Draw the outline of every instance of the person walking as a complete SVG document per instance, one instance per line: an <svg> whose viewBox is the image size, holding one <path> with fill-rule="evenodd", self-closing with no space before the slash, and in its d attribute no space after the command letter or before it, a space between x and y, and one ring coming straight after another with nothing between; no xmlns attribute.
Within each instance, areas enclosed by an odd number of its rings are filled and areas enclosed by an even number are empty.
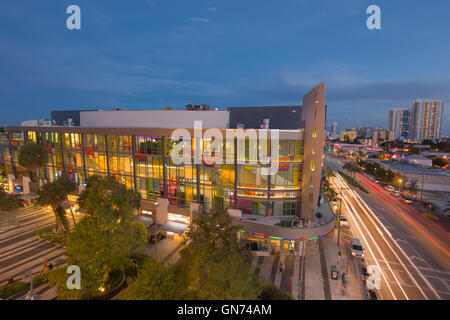
<svg viewBox="0 0 450 320"><path fill-rule="evenodd" d="M281 261L280 266L280 273L283 273L285 270L285 266L283 261Z"/></svg>

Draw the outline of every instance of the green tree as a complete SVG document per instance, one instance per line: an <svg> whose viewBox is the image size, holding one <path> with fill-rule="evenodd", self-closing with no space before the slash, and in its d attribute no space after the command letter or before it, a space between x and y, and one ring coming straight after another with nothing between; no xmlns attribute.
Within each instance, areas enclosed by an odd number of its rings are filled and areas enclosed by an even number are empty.
<svg viewBox="0 0 450 320"><path fill-rule="evenodd" d="M231 225L231 219L226 212L214 211L199 213L188 233L189 244L180 251L181 258L180 262L184 278L188 284L187 296L191 299L256 299L262 288L259 278L254 273L253 268L248 261L252 254L244 245L243 241L238 241L236 231Z"/></svg>
<svg viewBox="0 0 450 320"><path fill-rule="evenodd" d="M344 169L348 170L348 171L353 173L353 178L355 178L355 173L357 172L361 172L360 168L354 163L352 162L346 162L343 167Z"/></svg>
<svg viewBox="0 0 450 320"><path fill-rule="evenodd" d="M52 182L45 184L39 189L38 193L37 204L44 206L51 206L53 211L55 215L56 224L56 228L62 235L69 232L69 223L65 211L61 205L67 198L68 195L76 190L76 184L71 180L67 174L63 174ZM72 213L73 221L75 225L75 220Z"/></svg>
<svg viewBox="0 0 450 320"><path fill-rule="evenodd" d="M183 277L180 273L179 265L166 265L153 259L148 259L140 272L138 279L120 294L120 299L129 300L178 300L184 298L185 290L186 287L182 280Z"/></svg>
<svg viewBox="0 0 450 320"><path fill-rule="evenodd" d="M143 224L135 219L133 212L136 207L139 196L111 177L103 177L95 175L88 178L86 188L79 197L79 204L87 213L73 228L67 240L67 265L79 265L82 275L81 290L67 290L65 282L68 276L61 273L54 278L53 283L57 286L58 297L69 299L89 299L100 295L99 287L109 289L112 282L112 275L118 272L122 274L128 265L132 254L138 254L143 250L148 238L147 230Z"/></svg>
<svg viewBox="0 0 450 320"><path fill-rule="evenodd" d="M411 179L407 185L406 184L406 188L410 193L412 198L413 196L413 195L417 194L419 190L419 185L417 179Z"/></svg>
<svg viewBox="0 0 450 320"><path fill-rule="evenodd" d="M27 169L31 171L36 169L36 181L39 181L40 177L40 170L48 161L48 153L46 149L42 145L35 143L30 142L23 145L20 149L18 158L20 166Z"/></svg>
<svg viewBox="0 0 450 320"><path fill-rule="evenodd" d="M23 207L23 201L16 195L10 194L5 191L4 187L0 183L0 211L11 211L21 207Z"/></svg>

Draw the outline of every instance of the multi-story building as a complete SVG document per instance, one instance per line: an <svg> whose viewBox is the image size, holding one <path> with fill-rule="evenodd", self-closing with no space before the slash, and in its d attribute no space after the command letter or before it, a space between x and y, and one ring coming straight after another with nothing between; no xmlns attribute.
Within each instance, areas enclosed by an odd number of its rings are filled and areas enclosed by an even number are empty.
<svg viewBox="0 0 450 320"><path fill-rule="evenodd" d="M441 135L443 111L444 107L444 102L439 100L433 100L415 99L413 102L411 112L411 120L410 139L416 141L420 142L427 139L434 140L440 139Z"/></svg>
<svg viewBox="0 0 450 320"><path fill-rule="evenodd" d="M393 109L389 111L389 118L388 129L394 132L395 138L408 138L409 136L410 127L411 113L411 109L405 108L396 108L398 109Z"/></svg>
<svg viewBox="0 0 450 320"><path fill-rule="evenodd" d="M331 134L337 134L337 127L338 123L337 122L333 122L331 126Z"/></svg>
<svg viewBox="0 0 450 320"><path fill-rule="evenodd" d="M378 129L372 131L372 145L373 147L378 146L385 142L389 141L393 141L395 140L395 136L393 131L385 129Z"/></svg>
<svg viewBox="0 0 450 320"><path fill-rule="evenodd" d="M357 134L356 130L346 130L341 132L341 142L352 142L357 138Z"/></svg>
<svg viewBox="0 0 450 320"><path fill-rule="evenodd" d="M371 138L372 134L372 131L377 130L377 127L364 126L360 126L356 128L357 137L361 139L366 139Z"/></svg>
<svg viewBox="0 0 450 320"><path fill-rule="evenodd" d="M7 126L8 144L0 144L0 152L5 158L7 174L13 178L28 173L17 164L20 146L29 141L41 144L48 150L49 160L43 171L43 176L50 182L65 172L79 185L83 185L89 176L96 174L115 177L129 188L142 194L141 210L154 213L159 224L164 224L170 215L178 215L191 219L198 208L228 210L242 233L268 248L272 245L278 246L282 252L297 251L300 242L329 234L334 227L334 216L326 199L321 194L321 181L325 177L322 168L325 116L324 82L303 96L303 106L231 108L227 111L160 110L156 111L93 111L80 113L80 126L59 126L41 127ZM220 155L224 162L212 161L204 155L205 150L211 150L213 142L218 142L213 156ZM174 157L182 145L183 162L177 162ZM268 162L262 162L261 157L265 149L272 159ZM263 128L253 123L252 111L258 116ZM286 114L290 118L283 121L271 115ZM242 130L238 122L248 129ZM218 136L226 137L220 142ZM256 160L252 158L252 154L258 156ZM231 122L237 127L229 127ZM261 138L267 133L267 139ZM283 129L278 130L282 123Z"/></svg>

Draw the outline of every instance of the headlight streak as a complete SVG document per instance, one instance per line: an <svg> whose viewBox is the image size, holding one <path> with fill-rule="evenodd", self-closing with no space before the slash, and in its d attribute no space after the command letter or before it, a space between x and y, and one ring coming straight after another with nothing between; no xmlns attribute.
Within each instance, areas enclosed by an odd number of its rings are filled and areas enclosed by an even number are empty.
<svg viewBox="0 0 450 320"><path fill-rule="evenodd" d="M364 204L367 209L375 219L398 249L414 269L417 273L427 285L436 297L436 298L440 300L442 299L430 283L409 257L406 253L392 236L392 235L385 226L367 204L360 196L360 195L355 192L353 192L360 201ZM426 295L423 291L412 275L400 259L399 260L404 268L408 273L408 274L418 288L427 300L430 298ZM396 254L392 249L388 243L389 246L396 256L398 258Z"/></svg>
<svg viewBox="0 0 450 320"><path fill-rule="evenodd" d="M424 297L428 300L427 294L425 294L420 286L410 272L403 262L391 246L381 230L379 228L377 224L372 218L371 215L375 218L378 223L386 232L389 236L392 241L393 241L403 254L410 261L405 252L398 246L397 242L393 239L391 234L369 207L365 201L355 192L352 190L348 190L352 195L357 202L375 227L378 232L395 256L416 286ZM416 267L417 272L421 274L417 269Z"/></svg>
<svg viewBox="0 0 450 320"><path fill-rule="evenodd" d="M356 197L360 200L375 219L378 223L384 230L385 232L398 249L408 261L414 269L428 286L438 299L442 299L441 298L429 282L422 273L410 259L406 253L399 245L395 239L393 238L391 234L367 204L357 193L355 193ZM410 277L421 292L428 301L429 299L410 272L409 271L400 259L398 259ZM398 258L397 254L395 252L391 247L387 241L388 246L389 246L396 256ZM380 236L384 237L382 233L380 232Z"/></svg>
<svg viewBox="0 0 450 320"><path fill-rule="evenodd" d="M354 225L356 226L364 242L366 247L370 252L372 256L372 257L379 269L381 274L384 279L387 286L391 294L396 301L397 299L384 273L382 268L381 268L375 255L372 250L372 249L364 235L359 225L353 215L352 212L347 204L346 198L342 197L341 201L343 201L346 208ZM332 179L332 184L338 189L340 188L339 187L336 181L336 179Z"/></svg>
<svg viewBox="0 0 450 320"><path fill-rule="evenodd" d="M403 294L407 300L410 300L404 289L393 270L390 264L374 239L366 226L359 215L357 213L356 209L350 204L354 211L357 217L368 233L378 251L379 251L389 270L393 276ZM370 217L369 216L370 221L371 221L375 228L380 234L382 238L394 253L398 260L399 259L398 257L389 245L381 232L381 231ZM349 194L353 195L355 193L346 185L346 190ZM346 184L342 178L338 175L338 177L341 181L341 183L345 186ZM360 207L364 210L364 208ZM352 197L355 198L355 196ZM367 213L366 214L368 217Z"/></svg>

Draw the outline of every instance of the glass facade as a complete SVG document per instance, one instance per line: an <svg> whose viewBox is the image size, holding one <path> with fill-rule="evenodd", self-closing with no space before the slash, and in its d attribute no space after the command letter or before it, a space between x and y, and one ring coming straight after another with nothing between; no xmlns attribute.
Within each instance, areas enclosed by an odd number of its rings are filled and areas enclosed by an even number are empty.
<svg viewBox="0 0 450 320"><path fill-rule="evenodd" d="M53 180L65 170L78 185L85 183L86 177L95 174L114 176L129 188L138 191L145 200L154 201L159 197L167 197L171 206L188 207L190 203L200 203L207 209L216 208L221 209L234 208L241 209L244 214L263 215L295 215L297 204L300 200L303 151L303 140L280 140L278 145L279 157L272 162L272 166L278 166L278 172L272 176L263 174L268 165L258 164L241 164L238 160L248 160L250 148L260 149L262 146L251 146L246 140L245 155L230 153L230 144L234 149L234 141L223 143L221 154L225 164L211 164L204 161L200 164L194 164L194 153L197 144L195 138L184 141L191 149L191 164L175 164L170 156L174 147L180 140L162 136L141 136L108 134L40 132L28 131L23 134L26 139L22 137L22 133L10 133L11 141L0 143L0 159L8 160L18 168L17 157L20 146L27 140L43 144L49 153L49 160L44 170L46 179ZM203 139L199 147L203 150L208 149L211 140Z"/></svg>

